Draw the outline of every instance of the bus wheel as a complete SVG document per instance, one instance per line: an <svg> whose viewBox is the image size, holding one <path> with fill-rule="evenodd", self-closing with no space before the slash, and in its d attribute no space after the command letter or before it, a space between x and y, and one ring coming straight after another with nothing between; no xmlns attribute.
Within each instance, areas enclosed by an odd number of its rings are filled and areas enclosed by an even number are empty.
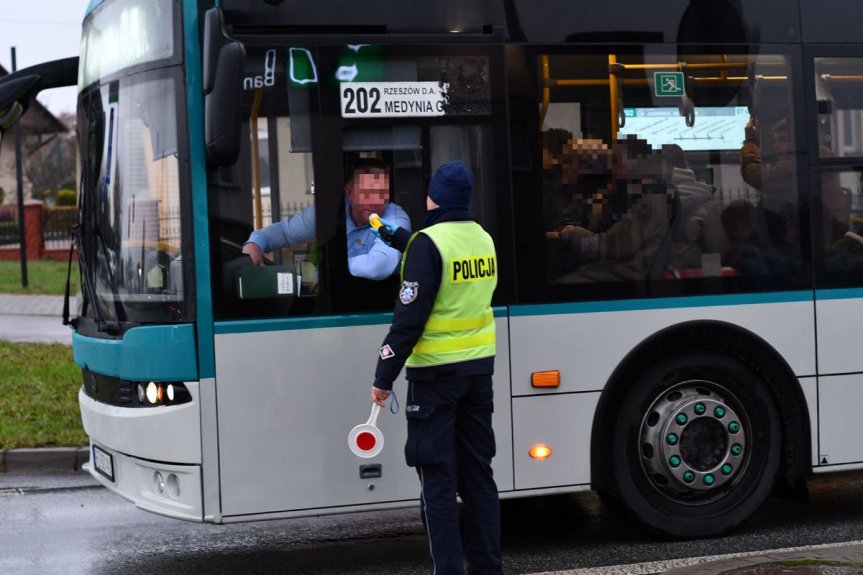
<svg viewBox="0 0 863 575"><path fill-rule="evenodd" d="M751 516L761 505L772 489L779 465L781 437L778 409L768 386L758 372L742 360L717 353L703 352L663 361L644 371L619 405L621 411L614 425L613 451L615 492L623 506L649 527L674 537L701 537L718 535L733 528Z"/></svg>

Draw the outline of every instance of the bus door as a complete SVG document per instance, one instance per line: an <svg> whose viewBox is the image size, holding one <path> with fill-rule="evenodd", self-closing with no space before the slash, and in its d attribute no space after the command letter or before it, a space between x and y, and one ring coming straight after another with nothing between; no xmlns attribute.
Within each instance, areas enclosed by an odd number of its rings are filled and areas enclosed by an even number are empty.
<svg viewBox="0 0 863 575"><path fill-rule="evenodd" d="M368 229L367 216L351 193L379 186L382 197L376 208L388 220L419 231L425 224L425 192L433 170L451 159L465 162L477 177L470 211L497 241L501 269L507 267L502 223L509 219L503 95L502 47L456 46L295 45L289 42L275 46L246 46L243 149L237 165L211 174L211 222L214 250L214 292L221 504L226 519L301 510L413 501L418 496L414 472L405 466L403 451L406 427L402 414L383 413L377 421L385 437L384 451L372 460L359 459L347 449L350 429L369 417L369 395L380 343L386 335L399 288L399 252L393 254L388 268L373 260L388 258ZM505 317L500 314L498 336L496 429L500 446L509 444L509 379ZM500 449L495 464L500 489L512 489L511 450ZM260 245L265 265L255 266L241 252L248 241ZM406 384L401 377L394 389L404 407ZM507 290L507 277L500 277L498 291Z"/></svg>
<svg viewBox="0 0 863 575"><path fill-rule="evenodd" d="M810 138L811 186L813 193L813 252L816 274L816 294L819 434L816 465L839 465L863 460L863 446L846 439L861 433L861 422L853 406L863 399L863 361L858 354L849 352L859 331L858 312L863 285L863 193L860 188L863 177L863 52L834 47L813 49L807 54L806 62L814 90L808 92L809 119L814 128Z"/></svg>

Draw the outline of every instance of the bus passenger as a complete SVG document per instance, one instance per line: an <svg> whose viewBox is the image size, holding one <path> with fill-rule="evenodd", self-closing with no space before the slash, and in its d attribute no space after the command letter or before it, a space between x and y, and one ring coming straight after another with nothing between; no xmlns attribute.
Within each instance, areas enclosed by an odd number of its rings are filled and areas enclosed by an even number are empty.
<svg viewBox="0 0 863 575"><path fill-rule="evenodd" d="M411 230L410 220L404 209L389 201L390 185L389 168L379 160L360 159L353 170L351 179L345 184L347 222L348 268L353 276L374 280L386 279L396 271L402 254L374 233L369 223L369 215L377 213L398 227ZM280 249L290 245L315 240L315 205L314 203L295 215L252 232L242 250L257 265L263 264L263 253Z"/></svg>
<svg viewBox="0 0 863 575"><path fill-rule="evenodd" d="M646 279L664 237L669 230L673 201L673 187L666 180L660 155L654 152L647 142L631 135L613 145L611 173L605 188L597 190L592 194L592 207L604 213L598 232L582 226L567 226L557 233L550 233L545 236L570 252L580 265L576 270L559 278L556 283L573 283Z"/></svg>
<svg viewBox="0 0 863 575"><path fill-rule="evenodd" d="M417 469L421 486L421 510L429 539L433 574L464 574L463 555L467 556L471 574L502 574L500 547L500 514L497 490L490 465L496 449L492 425L493 395L492 381L495 353L495 324L490 304L497 281L497 261L493 239L471 217L468 210L475 177L463 163L455 161L441 165L434 174L428 188L426 223L428 227L413 236L405 252L399 298L395 305L393 323L380 349L371 397L376 404L383 406L402 367L407 365L408 393L406 408L408 435L405 450L407 464ZM457 494L464 500L464 539L460 534Z"/></svg>
<svg viewBox="0 0 863 575"><path fill-rule="evenodd" d="M548 231L553 236L567 226L581 226L596 231L600 225L604 214L600 195L595 195L597 190L605 187L611 167L611 148L600 139L573 138L569 132L561 129L550 129L543 133L543 170L544 216L547 222L555 221Z"/></svg>
<svg viewBox="0 0 863 575"><path fill-rule="evenodd" d="M702 268L702 254L723 254L727 249L727 239L721 222L719 208L713 197L713 187L696 179L694 171L690 169L683 150L676 144L662 145L661 153L671 171L671 184L676 188L680 201L681 216L680 223L673 232L673 247L671 265L675 268Z"/></svg>
<svg viewBox="0 0 863 575"><path fill-rule="evenodd" d="M789 274L795 271L796 265L793 259L784 251L771 246L760 237L759 232L762 228L759 208L747 200L736 200L729 203L722 212L721 220L730 244L724 264L734 268L739 275L755 275Z"/></svg>
<svg viewBox="0 0 863 575"><path fill-rule="evenodd" d="M765 161L759 141L759 125L756 117L751 117L745 128L745 138L740 157L741 176L746 183L761 192L760 207L762 211L761 218L771 244L775 246L790 247L796 237L795 228L795 161L792 155L792 144L789 124L787 119L781 119L771 127L771 132L775 154L771 161Z"/></svg>

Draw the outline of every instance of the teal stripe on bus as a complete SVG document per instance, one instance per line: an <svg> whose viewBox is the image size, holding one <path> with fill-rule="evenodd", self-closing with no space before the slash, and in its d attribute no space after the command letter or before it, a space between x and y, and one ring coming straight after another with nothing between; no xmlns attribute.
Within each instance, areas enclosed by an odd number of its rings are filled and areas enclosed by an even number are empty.
<svg viewBox="0 0 863 575"><path fill-rule="evenodd" d="M863 298L863 288L843 288L841 289L834 289L816 290L816 300L856 299L859 298Z"/></svg>
<svg viewBox="0 0 863 575"><path fill-rule="evenodd" d="M353 315L285 318L258 320L245 320L216 322L215 327L216 335L262 332L315 329L380 325L389 325L392 320L393 313L376 313L374 314L359 314ZM506 308L500 307L493 310L495 317L507 317Z"/></svg>
<svg viewBox="0 0 863 575"><path fill-rule="evenodd" d="M583 302L571 302L555 304L530 304L509 306L508 315L505 307L494 308L494 317L519 317L548 315L686 308L806 302L814 301L814 291L781 292L721 295ZM245 333L389 324L392 318L392 313L355 315L287 318L280 319L227 321L215 323L215 334ZM863 297L863 289L819 291L819 299L835 299L839 297ZM856 290L856 295L844 294Z"/></svg>
<svg viewBox="0 0 863 575"><path fill-rule="evenodd" d="M195 339L194 326L190 324L147 326L136 327L127 331L120 340L112 340L87 337L73 331L73 350L75 363L81 367L97 373L134 381L193 381L198 379L195 358Z"/></svg>
<svg viewBox="0 0 863 575"><path fill-rule="evenodd" d="M527 316L626 311L727 306L814 301L813 291L784 292L716 295L645 299L581 302L573 302L554 304L516 305L510 307L510 316Z"/></svg>
<svg viewBox="0 0 863 575"><path fill-rule="evenodd" d="M188 114L190 173L192 190L193 234L195 250L195 289L197 305L197 353L200 378L209 378L215 375L215 356L213 340L213 314L211 293L207 187L204 151L202 60L200 51L198 34L199 24L197 1L185 0L183 4L185 55L185 64L187 83L186 91Z"/></svg>

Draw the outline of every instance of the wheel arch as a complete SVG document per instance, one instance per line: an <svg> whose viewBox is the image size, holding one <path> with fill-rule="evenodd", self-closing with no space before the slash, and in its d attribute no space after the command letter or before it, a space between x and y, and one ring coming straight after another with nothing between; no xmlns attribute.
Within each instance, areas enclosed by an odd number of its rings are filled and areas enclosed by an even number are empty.
<svg viewBox="0 0 863 575"><path fill-rule="evenodd" d="M695 351L707 351L728 355L743 361L762 376L770 389L780 413L782 437L781 458L776 487L777 494L798 500L806 500L808 496L805 479L811 468L811 424L804 394L795 374L782 356L760 336L735 324L714 320L682 322L666 327L647 338L630 351L613 371L602 392L594 416L591 435L591 485L594 490L606 491L613 470L609 466L610 458L602 456L614 447L608 444L615 418L614 406L629 390L643 366L669 356Z"/></svg>

